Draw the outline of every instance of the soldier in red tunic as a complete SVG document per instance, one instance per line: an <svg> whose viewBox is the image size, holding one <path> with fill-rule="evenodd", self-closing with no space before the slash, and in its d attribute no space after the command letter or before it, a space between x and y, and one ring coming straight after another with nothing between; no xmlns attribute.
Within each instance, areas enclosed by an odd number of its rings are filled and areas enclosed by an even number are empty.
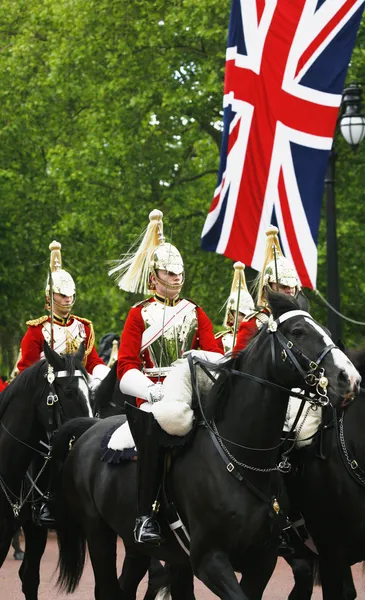
<svg viewBox="0 0 365 600"><path fill-rule="evenodd" d="M20 357L17 363L18 372L22 371L44 357L43 348L44 340L53 345L53 349L59 354L76 352L82 341L85 345L85 366L88 372L92 376L91 385L94 389L108 373L109 369L98 355L94 345L95 337L92 322L87 319L70 314L75 300L76 292L74 282L70 274L61 268L61 244L55 241L50 244L53 299L53 332L51 328L51 316L47 315L27 322L28 328L22 340ZM46 289L46 307L50 311L50 286L48 278Z"/></svg>
<svg viewBox="0 0 365 600"><path fill-rule="evenodd" d="M91 376L90 381L90 386L94 391L103 378L108 374L110 370L98 355L94 345L95 337L91 321L71 314L71 310L75 301L76 292L74 282L70 274L62 269L61 254L61 244L53 240L49 247L51 252L50 261L50 268L52 280L51 285L49 276L45 290L46 298L46 308L51 311L51 301L53 305L52 319L49 314L27 322L28 328L22 340L19 358L15 370L20 372L29 367L44 357L43 347L45 339L58 354L71 353L76 352L81 343L85 343L85 356L84 361L86 369ZM52 512L52 502L45 502L40 506L37 518L39 524L48 527L54 526L55 522Z"/></svg>
<svg viewBox="0 0 365 600"><path fill-rule="evenodd" d="M109 273L117 275L119 287L125 291L149 293L154 295L131 308L122 333L118 357L117 375L120 381L120 390L124 393L137 398L137 404L142 410L153 413L158 420L156 413L159 408L160 414L164 407L169 411L172 406L180 408L174 417L181 426L180 435L185 431L186 404L182 402L158 402L164 399L164 379L171 370L171 365L187 351L196 348L211 352L220 357L222 353L214 336L212 324L204 311L195 302L179 297L184 280L184 267L181 255L176 248L163 239L162 211L154 210L149 215L150 222L140 246L134 257L122 262ZM148 452L139 452L138 465L138 516L135 529L135 538L137 542L158 544L161 540L160 528L152 508L158 482L158 441L150 439Z"/></svg>
<svg viewBox="0 0 365 600"><path fill-rule="evenodd" d="M226 329L216 334L215 336L221 349L225 354L232 351L236 341L239 328L241 323L245 317L253 312L255 306L251 295L248 290L244 273L245 265L241 262L237 262L233 264L234 272L230 295L227 300L225 317L223 324Z"/></svg>
<svg viewBox="0 0 365 600"><path fill-rule="evenodd" d="M270 226L266 232L267 240L263 268L259 276L257 304L258 309L245 317L242 321L238 332L237 339L234 349L235 352L242 350L246 347L252 337L261 327L267 320L269 316L269 311L266 299L266 290L268 286L273 290L287 294L296 297L300 289L299 279L292 263L283 256L278 237L278 229L274 226Z"/></svg>

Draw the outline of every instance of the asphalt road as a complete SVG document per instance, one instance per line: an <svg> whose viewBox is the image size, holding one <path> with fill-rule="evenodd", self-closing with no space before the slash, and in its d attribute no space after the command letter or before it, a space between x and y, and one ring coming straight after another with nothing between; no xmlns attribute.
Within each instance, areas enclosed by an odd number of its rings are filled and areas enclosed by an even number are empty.
<svg viewBox="0 0 365 600"><path fill-rule="evenodd" d="M91 565L88 561L78 590L72 595L59 594L55 586L56 576L55 572L58 556L58 550L55 535L51 533L48 540L46 551L43 557L41 567L41 583L39 593L39 600L93 600L94 596L93 589L93 575ZM24 596L21 591L20 581L18 577L18 570L21 563L13 558L12 548L0 572L0 600L24 600ZM283 559L279 559L274 573L268 585L264 595L264 600L286 600L293 584L292 572ZM359 600L365 600L365 593L361 565L356 565L353 570ZM211 600L216 597L197 579L195 585L195 593L197 600ZM122 541L118 544L118 571L124 556ZM146 580L143 580L140 585L138 595L138 600L143 598L147 585ZM312 596L313 600L321 600L321 588L316 588Z"/></svg>

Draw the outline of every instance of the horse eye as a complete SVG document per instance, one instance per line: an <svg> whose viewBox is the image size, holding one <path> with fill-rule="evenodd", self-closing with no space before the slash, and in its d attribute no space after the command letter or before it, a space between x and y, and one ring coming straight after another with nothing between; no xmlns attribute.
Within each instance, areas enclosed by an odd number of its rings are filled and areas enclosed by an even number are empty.
<svg viewBox="0 0 365 600"><path fill-rule="evenodd" d="M300 337L303 333L302 329L296 328L292 331L292 335L296 337Z"/></svg>

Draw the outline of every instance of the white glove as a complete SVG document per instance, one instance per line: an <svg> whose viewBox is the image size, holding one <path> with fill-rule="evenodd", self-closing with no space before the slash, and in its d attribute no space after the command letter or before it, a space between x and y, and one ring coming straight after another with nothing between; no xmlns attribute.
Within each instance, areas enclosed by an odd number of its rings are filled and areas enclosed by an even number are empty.
<svg viewBox="0 0 365 600"><path fill-rule="evenodd" d="M100 384L103 379L109 374L110 370L110 368L103 364L99 364L94 367L92 374L92 377L89 383L89 387L92 392L96 392L95 391Z"/></svg>

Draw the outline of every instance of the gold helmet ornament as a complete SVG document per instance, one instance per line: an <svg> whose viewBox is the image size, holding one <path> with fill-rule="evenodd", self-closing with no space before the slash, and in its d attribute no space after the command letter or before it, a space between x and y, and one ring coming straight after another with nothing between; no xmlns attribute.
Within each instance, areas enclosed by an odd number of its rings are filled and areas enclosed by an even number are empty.
<svg viewBox="0 0 365 600"><path fill-rule="evenodd" d="M230 295L227 300L225 317L223 324L226 327L232 327L235 320L234 314L237 310L245 316L253 312L255 307L253 299L247 287L244 270L245 270L245 265L241 262L237 262L233 264L234 272Z"/></svg>
<svg viewBox="0 0 365 600"><path fill-rule="evenodd" d="M267 236L263 268L259 276L258 295L257 301L259 306L264 306L266 303L264 290L266 286L275 283L292 288L296 288L295 293L296 296L301 287L297 273L293 264L283 254L278 237L278 228L272 225L265 231Z"/></svg>
<svg viewBox="0 0 365 600"><path fill-rule="evenodd" d="M52 287L53 293L58 293L69 297L73 296L75 300L76 289L74 281L70 274L62 268L61 249L61 243L54 241L49 245L50 255L50 273L52 277ZM50 274L47 279L46 289L45 290L46 296L50 296Z"/></svg>
<svg viewBox="0 0 365 600"><path fill-rule="evenodd" d="M146 294L153 289L151 282L151 275L153 275L159 280L157 273L158 270L164 270L173 273L177 275L184 274L184 264L180 253L176 247L166 241L163 232L163 213L157 209L150 212L149 217L149 223L146 229L142 234L142 240L139 244L140 237L133 245L129 252L116 261L111 261L112 267L107 274L114 277L120 289L133 293L141 293ZM181 289L182 283L175 285L167 284L163 282L168 288L172 288Z"/></svg>

